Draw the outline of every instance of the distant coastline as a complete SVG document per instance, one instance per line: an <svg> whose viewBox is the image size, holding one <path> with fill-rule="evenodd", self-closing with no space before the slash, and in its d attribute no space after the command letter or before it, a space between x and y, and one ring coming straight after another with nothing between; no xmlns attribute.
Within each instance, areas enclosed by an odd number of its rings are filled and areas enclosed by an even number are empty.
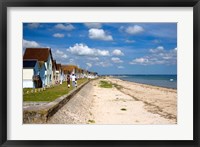
<svg viewBox="0 0 200 147"><path fill-rule="evenodd" d="M111 75L108 75L125 81L140 83L141 84L145 84L149 85L162 87L166 88L177 89L177 75L156 75L151 74L147 75L148 74L143 75L139 75L123 74L115 74Z"/></svg>

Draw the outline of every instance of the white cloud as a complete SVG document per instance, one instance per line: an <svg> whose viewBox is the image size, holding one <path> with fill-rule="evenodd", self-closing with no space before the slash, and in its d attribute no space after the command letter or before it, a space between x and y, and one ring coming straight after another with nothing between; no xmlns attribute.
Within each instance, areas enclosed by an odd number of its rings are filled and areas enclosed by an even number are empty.
<svg viewBox="0 0 200 147"><path fill-rule="evenodd" d="M56 27L55 28L63 30L70 31L74 29L76 28L72 25L70 24L64 24L66 25L62 24L58 24L54 26Z"/></svg>
<svg viewBox="0 0 200 147"><path fill-rule="evenodd" d="M112 66L112 64L108 61L104 61L100 62L97 62L96 64L97 66L106 67Z"/></svg>
<svg viewBox="0 0 200 147"><path fill-rule="evenodd" d="M63 51L57 50L56 51L56 55L62 57L60 58L65 58L66 59L68 57L67 54L66 55Z"/></svg>
<svg viewBox="0 0 200 147"><path fill-rule="evenodd" d="M93 29L95 28L89 30L89 38L92 39L99 40L108 41L112 41L113 39L111 35L106 34L106 32L102 29Z"/></svg>
<svg viewBox="0 0 200 147"><path fill-rule="evenodd" d="M55 50L57 51L52 50L52 54L54 59L58 62L64 63L64 61L65 63L67 58L68 58L67 54L62 51L58 49Z"/></svg>
<svg viewBox="0 0 200 147"><path fill-rule="evenodd" d="M71 58L66 58L68 59L64 59L60 62L63 64L69 65L68 64L72 65L76 65L78 68L80 66L75 59Z"/></svg>
<svg viewBox="0 0 200 147"><path fill-rule="evenodd" d="M24 50L26 48L34 48L41 47L40 44L35 41L31 41L25 40L23 38L23 46Z"/></svg>
<svg viewBox="0 0 200 147"><path fill-rule="evenodd" d="M84 23L85 26L89 28L97 28L98 29L102 27L101 23L96 23L98 22L94 23Z"/></svg>
<svg viewBox="0 0 200 147"><path fill-rule="evenodd" d="M82 34L79 34L79 38L80 37L82 38L86 36Z"/></svg>
<svg viewBox="0 0 200 147"><path fill-rule="evenodd" d="M100 56L109 56L109 51L105 50L100 50L98 49L94 52L97 52L97 55Z"/></svg>
<svg viewBox="0 0 200 147"><path fill-rule="evenodd" d="M127 40L129 39L125 40L126 43L135 43L135 40Z"/></svg>
<svg viewBox="0 0 200 147"><path fill-rule="evenodd" d="M56 33L52 35L54 36L53 37L59 38L63 38L65 35L64 34Z"/></svg>
<svg viewBox="0 0 200 147"><path fill-rule="evenodd" d="M116 68L122 69L125 67L123 66L119 66Z"/></svg>
<svg viewBox="0 0 200 147"><path fill-rule="evenodd" d="M93 48L89 48L88 46L81 43L80 44L76 44L72 47L70 47L66 50L73 54L81 56L109 56L109 51L105 50L102 50Z"/></svg>
<svg viewBox="0 0 200 147"><path fill-rule="evenodd" d="M67 37L71 37L71 34L69 33L68 32Z"/></svg>
<svg viewBox="0 0 200 147"><path fill-rule="evenodd" d="M120 58L114 57L111 58L112 62L117 63L123 63L123 62Z"/></svg>
<svg viewBox="0 0 200 147"><path fill-rule="evenodd" d="M92 67L92 64L90 63L86 63L86 64L88 68Z"/></svg>
<svg viewBox="0 0 200 147"><path fill-rule="evenodd" d="M140 33L144 31L143 27L142 27L138 25L133 25L135 26L130 26L125 29L125 32L132 35Z"/></svg>
<svg viewBox="0 0 200 147"><path fill-rule="evenodd" d="M87 60L95 61L99 61L99 58L97 57L90 57L86 59L89 59Z"/></svg>
<svg viewBox="0 0 200 147"><path fill-rule="evenodd" d="M147 57L143 57L145 58L138 58L134 59L131 63L130 61L130 64L140 64L144 65L148 64L149 61Z"/></svg>
<svg viewBox="0 0 200 147"><path fill-rule="evenodd" d="M117 49L113 50L112 54L116 56L123 56L124 54L121 50Z"/></svg>
<svg viewBox="0 0 200 147"><path fill-rule="evenodd" d="M65 54L64 53L61 57L66 59L68 56Z"/></svg>
<svg viewBox="0 0 200 147"><path fill-rule="evenodd" d="M130 62L130 64L134 64L147 65L157 65L155 64L172 65L177 64L177 48L170 50L165 50L164 47L160 46L154 49L150 49L150 51L149 49L150 55L134 59Z"/></svg>
<svg viewBox="0 0 200 147"><path fill-rule="evenodd" d="M122 32L124 31L125 27L124 26L120 26L119 31Z"/></svg>
<svg viewBox="0 0 200 147"><path fill-rule="evenodd" d="M156 44L161 43L161 41L156 39L152 41L152 42Z"/></svg>
<svg viewBox="0 0 200 147"><path fill-rule="evenodd" d="M164 52L164 47L162 46L158 46L158 47L154 49L150 49L150 52L153 53L159 53Z"/></svg>
<svg viewBox="0 0 200 147"><path fill-rule="evenodd" d="M29 23L28 26L30 29L35 29L39 27L41 25L38 23Z"/></svg>
<svg viewBox="0 0 200 147"><path fill-rule="evenodd" d="M74 59L69 59L70 64L71 63L75 63Z"/></svg>

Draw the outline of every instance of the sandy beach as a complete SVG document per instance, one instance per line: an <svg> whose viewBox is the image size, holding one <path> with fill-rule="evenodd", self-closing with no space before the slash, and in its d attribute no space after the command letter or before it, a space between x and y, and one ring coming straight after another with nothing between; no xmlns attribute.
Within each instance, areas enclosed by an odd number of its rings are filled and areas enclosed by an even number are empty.
<svg viewBox="0 0 200 147"><path fill-rule="evenodd" d="M47 123L52 124L177 124L177 90L147 85L124 81L115 78L109 77L101 78L91 81L80 90L73 98L54 115L49 119ZM104 88L100 87L100 81L107 81L112 83L112 88Z"/></svg>

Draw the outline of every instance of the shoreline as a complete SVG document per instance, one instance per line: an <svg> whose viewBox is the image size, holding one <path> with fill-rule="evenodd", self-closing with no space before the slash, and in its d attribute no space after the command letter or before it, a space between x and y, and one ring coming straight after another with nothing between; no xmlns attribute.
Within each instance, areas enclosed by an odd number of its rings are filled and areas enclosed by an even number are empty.
<svg viewBox="0 0 200 147"><path fill-rule="evenodd" d="M134 82L126 81L116 78L112 77L106 77L107 80L114 84L116 84L122 87L121 89L117 89L124 93L131 96L135 99L139 101L141 101L145 103L147 107L145 108L150 112L158 114L166 118L175 119L173 120L177 121L177 90L175 89L168 88L156 86L152 86L152 85L138 83Z"/></svg>
<svg viewBox="0 0 200 147"><path fill-rule="evenodd" d="M177 90L177 88L166 87L157 85L150 84L137 82L135 81L131 81L119 78L115 76L107 76L105 77L117 79L127 82L135 83L136 84L140 84L144 85L157 87L162 88L170 89L175 90Z"/></svg>
<svg viewBox="0 0 200 147"><path fill-rule="evenodd" d="M168 89L177 90L177 88L173 88L161 86L149 84L136 82L134 81L130 81L122 79L115 77L111 77L113 78L121 80L127 82L131 82L137 84L147 85L148 86L152 86L160 88L164 88Z"/></svg>
<svg viewBox="0 0 200 147"><path fill-rule="evenodd" d="M99 78L91 81L79 92L48 121L49 124L113 124L165 124L177 124L177 119L176 90L169 89L165 88L152 86L124 81L114 78L107 77L105 78ZM112 83L114 85L110 88L104 88L100 87L100 81L105 80Z"/></svg>
<svg viewBox="0 0 200 147"><path fill-rule="evenodd" d="M111 78L117 80L122 80L120 81L131 83L136 84L147 87L147 88L150 87L154 88L158 88L166 90L178 91L177 90L176 88L171 88L160 86L154 85L143 83L142 83L131 81L126 80L115 77L105 77L107 78Z"/></svg>

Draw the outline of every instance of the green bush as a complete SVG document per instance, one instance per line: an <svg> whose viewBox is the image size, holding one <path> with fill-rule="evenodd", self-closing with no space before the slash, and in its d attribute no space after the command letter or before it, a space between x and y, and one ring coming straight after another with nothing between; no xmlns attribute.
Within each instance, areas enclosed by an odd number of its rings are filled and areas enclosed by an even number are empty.
<svg viewBox="0 0 200 147"><path fill-rule="evenodd" d="M105 88L112 88L112 83L105 81L100 81L100 87Z"/></svg>

